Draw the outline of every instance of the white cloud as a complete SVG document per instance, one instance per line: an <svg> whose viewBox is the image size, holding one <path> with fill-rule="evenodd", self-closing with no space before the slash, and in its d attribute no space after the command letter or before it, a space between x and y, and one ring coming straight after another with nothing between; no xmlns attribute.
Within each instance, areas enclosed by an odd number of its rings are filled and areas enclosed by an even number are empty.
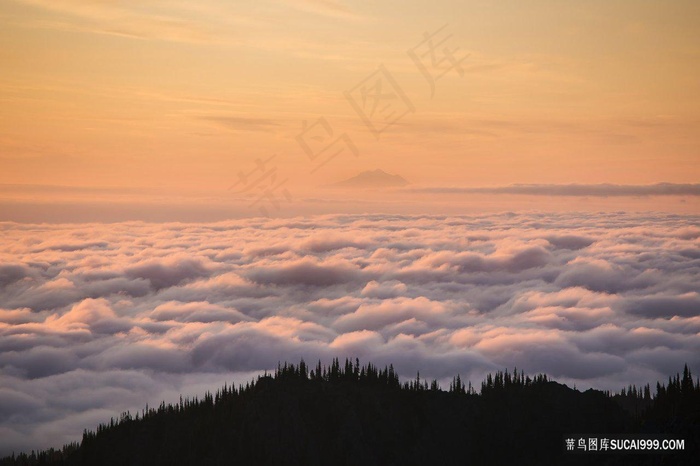
<svg viewBox="0 0 700 466"><path fill-rule="evenodd" d="M487 371L515 365L529 373L541 371L578 385L612 389L662 379L686 363L700 372L700 299L696 290L700 267L697 217L617 214L485 215L471 217L351 215L288 219L251 219L210 224L162 224L132 223L57 225L0 224L5 238L0 246L0 371L0 454L20 449L49 447L79 438L82 429L128 409L201 388L203 377L214 388L235 373L251 373L276 367L277 362L355 357L381 364L393 363L401 375L443 378L459 373L476 382Z"/></svg>

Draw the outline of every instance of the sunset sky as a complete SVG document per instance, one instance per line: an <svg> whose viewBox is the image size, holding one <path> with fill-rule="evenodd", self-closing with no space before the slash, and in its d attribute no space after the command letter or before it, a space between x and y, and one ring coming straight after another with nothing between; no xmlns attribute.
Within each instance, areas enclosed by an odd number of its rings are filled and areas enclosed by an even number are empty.
<svg viewBox="0 0 700 466"><path fill-rule="evenodd" d="M292 0L172 2L164 1L7 0L0 7L0 184L32 185L225 193L241 173L254 171L256 159L274 158L278 178L296 198L316 193L318 187L376 168L399 174L419 186L499 186L517 183L556 184L612 184L693 183L699 180L700 114L700 5L695 0L663 2L627 0L578 2L544 1L382 1ZM375 138L344 94L365 81L370 92L381 64L405 96L391 101L413 108ZM329 142L344 134L353 142L357 155L346 150L312 174L315 164L297 141L304 120L310 125L324 117L333 134ZM422 57L429 74L446 73L432 85L407 52L421 46L426 34L434 34L438 60L446 46L459 61L456 69L443 62L434 69L427 54Z"/></svg>
<svg viewBox="0 0 700 466"><path fill-rule="evenodd" d="M120 412L217 388L225 381L243 382L286 361L360 357L363 363L394 364L400 376L437 378L445 387L457 372L477 385L486 373L515 365L529 374L544 372L573 387L609 389L664 380L687 365L700 374L700 6L698 0L483 1L479 0L200 0L3 0L0 4L0 456L16 450L59 446ZM407 179L407 186L337 188L332 185L376 169Z"/></svg>

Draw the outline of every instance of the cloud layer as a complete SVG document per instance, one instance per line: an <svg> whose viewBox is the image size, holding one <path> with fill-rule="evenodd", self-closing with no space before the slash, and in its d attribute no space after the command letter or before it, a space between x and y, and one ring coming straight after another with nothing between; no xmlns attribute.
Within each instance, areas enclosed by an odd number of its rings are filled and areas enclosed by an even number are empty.
<svg viewBox="0 0 700 466"><path fill-rule="evenodd" d="M529 373L542 372L581 387L613 388L662 379L687 362L696 373L700 370L700 218L692 216L607 214L511 214L462 217L382 215L350 215L287 219L255 219L205 224L155 224L139 223L60 225L0 224L0 453L51 446L78 439L82 431L126 409L137 409L183 392L192 394L276 366L278 362L353 357L396 366L401 375L444 379L457 373L476 382L488 371L515 366Z"/></svg>
<svg viewBox="0 0 700 466"><path fill-rule="evenodd" d="M420 192L461 194L468 193L507 194L537 195L546 196L599 196L603 197L628 196L700 196L700 184L657 183L649 185L590 184L518 184L509 186L493 187L459 188L409 188L408 191Z"/></svg>

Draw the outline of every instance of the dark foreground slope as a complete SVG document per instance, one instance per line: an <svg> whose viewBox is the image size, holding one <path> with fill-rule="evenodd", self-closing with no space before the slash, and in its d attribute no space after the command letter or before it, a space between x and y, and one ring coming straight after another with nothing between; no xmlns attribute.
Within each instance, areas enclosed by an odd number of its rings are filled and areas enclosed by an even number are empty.
<svg viewBox="0 0 700 466"><path fill-rule="evenodd" d="M158 409L147 409L134 417L126 412L121 418L84 435L81 443L68 446L61 450L0 460L1 464L134 465L222 464L267 465L350 465L581 464L696 464L700 419L698 415L700 384L671 378L668 386L658 386L656 398L650 397L647 390L615 396L591 390L582 393L538 375L534 380L517 373L500 373L487 379L478 395L455 378L448 392L418 380L401 385L392 368L382 370L349 362L343 367L336 360L331 367L308 371L306 365L280 367L274 376L265 376L243 388L226 387L199 400L185 400L174 406L162 404ZM685 440L685 453L635 455L606 453L575 454L565 451L565 438L571 434L595 434L599 436L640 432L662 432Z"/></svg>

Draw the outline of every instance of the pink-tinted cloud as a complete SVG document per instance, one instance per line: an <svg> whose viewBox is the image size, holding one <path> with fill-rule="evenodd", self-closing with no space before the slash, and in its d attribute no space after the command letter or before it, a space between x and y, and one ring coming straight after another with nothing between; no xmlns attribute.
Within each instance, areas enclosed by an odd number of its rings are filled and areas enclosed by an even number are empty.
<svg viewBox="0 0 700 466"><path fill-rule="evenodd" d="M1 224L3 236L0 251L0 454L12 449L49 447L79 438L82 430L119 412L202 386L200 380L209 380L213 388L235 373L253 373L274 368L278 362L353 357L381 364L393 363L402 376L449 377L457 373L476 382L487 371L516 365L528 372L543 372L578 385L611 388L663 378L686 363L700 372L700 301L696 285L700 270L700 237L697 218L673 215L619 214L509 214L460 217L351 215L288 219L251 219L208 224L154 224L140 223L53 225Z"/></svg>

